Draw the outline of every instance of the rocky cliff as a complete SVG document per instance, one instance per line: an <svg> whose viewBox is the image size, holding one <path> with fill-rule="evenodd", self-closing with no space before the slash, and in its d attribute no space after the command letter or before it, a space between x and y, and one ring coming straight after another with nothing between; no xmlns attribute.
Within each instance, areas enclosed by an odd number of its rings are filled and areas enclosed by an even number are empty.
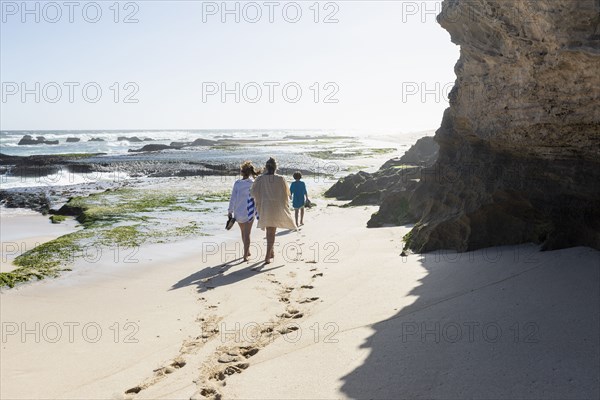
<svg viewBox="0 0 600 400"><path fill-rule="evenodd" d="M585 244L600 249L600 3L596 0L541 0L535 1L445 0L438 21L451 35L452 41L461 46L461 54L455 69L457 80L450 94L450 105L434 138L440 146L438 161L423 177L410 199L410 213L419 216L420 221L411 232L407 246L416 251L428 251L441 248L465 251L489 246L527 242L543 243L546 250Z"/></svg>

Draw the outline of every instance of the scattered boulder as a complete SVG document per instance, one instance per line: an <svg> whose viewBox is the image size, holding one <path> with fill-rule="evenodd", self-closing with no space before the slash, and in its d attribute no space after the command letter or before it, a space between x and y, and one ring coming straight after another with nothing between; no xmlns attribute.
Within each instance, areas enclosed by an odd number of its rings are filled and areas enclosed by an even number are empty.
<svg viewBox="0 0 600 400"><path fill-rule="evenodd" d="M117 140L120 141L126 141L140 143L138 142L143 142L143 140L135 136L131 137L120 136Z"/></svg>
<svg viewBox="0 0 600 400"><path fill-rule="evenodd" d="M60 144L58 140L48 140L43 136L38 136L34 139L31 135L24 135L18 143L18 145L37 145L41 144L54 145Z"/></svg>
<svg viewBox="0 0 600 400"><path fill-rule="evenodd" d="M404 190L398 190L388 193L383 200L378 211L372 215L371 219L367 223L367 227L380 227L386 225L403 225L415 222L418 217L412 215L409 209L409 199L415 187Z"/></svg>
<svg viewBox="0 0 600 400"><path fill-rule="evenodd" d="M128 152L146 152L159 151L169 149L174 149L174 148L168 145L162 144L148 144L150 145L146 145L139 149L129 149Z"/></svg>
<svg viewBox="0 0 600 400"><path fill-rule="evenodd" d="M170 145L170 147L177 149L180 149L190 145L191 142L171 142Z"/></svg>
<svg viewBox="0 0 600 400"><path fill-rule="evenodd" d="M82 139L73 137L68 137L66 140L67 143L75 143L80 141Z"/></svg>
<svg viewBox="0 0 600 400"><path fill-rule="evenodd" d="M197 139L192 142L171 142L170 145L172 148L179 149L186 147L201 146L212 146L217 144L220 142L216 141L207 139L203 139L199 138L200 139Z"/></svg>
<svg viewBox="0 0 600 400"><path fill-rule="evenodd" d="M46 193L40 192L8 190L0 190L0 204L1 204L8 208L28 208L46 215L50 208L50 201Z"/></svg>
<svg viewBox="0 0 600 400"><path fill-rule="evenodd" d="M93 142L104 142L105 140L101 138L92 138L88 141Z"/></svg>
<svg viewBox="0 0 600 400"><path fill-rule="evenodd" d="M59 209L53 212L54 215L69 216L78 217L82 215L84 211L84 209L80 207L73 206L69 204L72 198L69 198L69 201L65 204Z"/></svg>
<svg viewBox="0 0 600 400"><path fill-rule="evenodd" d="M419 219L409 209L409 199L416 188L419 181L423 179L424 172L435 163L438 154L439 146L434 142L432 137L422 137L401 157L390 160L383 164L379 170L373 173L361 171L355 174L351 174L341 179L325 192L325 197L333 197L339 200L352 200L346 206L380 205L379 211L373 215L367 226L372 227L387 225L402 225L415 222Z"/></svg>
<svg viewBox="0 0 600 400"><path fill-rule="evenodd" d="M351 200L361 192L360 186L366 182L367 180L371 178L371 174L360 170L358 173L348 175L347 177L341 178L330 188L325 193L325 197L331 197L336 198L339 200Z"/></svg>

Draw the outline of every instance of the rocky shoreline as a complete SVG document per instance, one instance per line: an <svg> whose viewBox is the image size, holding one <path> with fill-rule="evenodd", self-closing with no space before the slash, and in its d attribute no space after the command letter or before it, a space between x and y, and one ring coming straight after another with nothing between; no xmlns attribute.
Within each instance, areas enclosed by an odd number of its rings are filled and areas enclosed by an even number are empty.
<svg viewBox="0 0 600 400"><path fill-rule="evenodd" d="M335 198L339 200L351 200L346 206L380 205L379 211L373 215L366 225L370 227L378 227L386 225L403 225L417 222L416 215L408 213L408 201L426 170L431 167L437 158L439 147L432 137L423 137L416 142L403 156L389 160L382 165L378 171L371 173L361 171L341 179L325 192L326 197Z"/></svg>
<svg viewBox="0 0 600 400"><path fill-rule="evenodd" d="M359 173L345 178L328 192L331 196L351 200L351 204L381 204L380 211L369 221L371 225L416 223L406 240L406 247L418 253L446 249L464 252L488 247L533 242L548 250L577 246L600 248L600 120L597 101L600 97L600 51L598 9L593 2L556 1L549 5L544 2L501 2L484 0L476 2L445 0L438 21L451 35L452 41L461 46L461 56L455 68L457 81L449 96L450 104L434 137L440 148L436 162L400 173L384 166L374 174ZM577 76L575 84L565 76ZM535 24L525 18L536 16Z"/></svg>
<svg viewBox="0 0 600 400"><path fill-rule="evenodd" d="M90 177L89 181L80 184L60 185L37 185L33 187L20 187L0 190L0 204L8 208L27 208L44 214L51 213L67 202L69 198L126 186L137 185L137 180L182 177L237 176L239 166L237 162L223 163L213 163L174 159L155 159L150 156L132 157L127 155L106 157L103 153L52 155L12 156L0 153L0 175L15 177L23 181L34 180L50 184L69 174L83 174ZM95 179L98 173L109 174L110 180L99 181ZM290 175L298 169L282 167L280 173ZM313 170L299 169L306 176L315 175Z"/></svg>
<svg viewBox="0 0 600 400"><path fill-rule="evenodd" d="M555 1L550 5L545 2L501 2L493 1L463 2L447 0L443 3L446 13L439 16L438 21L450 34L453 42L461 46L461 56L455 68L457 79L450 96L450 105L434 138L440 144L440 155L435 166L438 176L419 185L410 201L410 210L420 221L412 231L408 245L412 250L423 252L439 249L472 250L493 246L534 242L549 250L581 245L600 249L600 118L597 101L600 97L600 53L598 9L594 2ZM477 82L479 90L473 90L473 82ZM445 18L450 13L458 18Z"/></svg>

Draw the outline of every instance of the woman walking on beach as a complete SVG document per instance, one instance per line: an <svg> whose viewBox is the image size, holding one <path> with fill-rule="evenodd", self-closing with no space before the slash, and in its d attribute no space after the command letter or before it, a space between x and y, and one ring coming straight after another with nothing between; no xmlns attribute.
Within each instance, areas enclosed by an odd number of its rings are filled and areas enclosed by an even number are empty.
<svg viewBox="0 0 600 400"><path fill-rule="evenodd" d="M266 229L267 245L265 263L269 264L274 257L274 247L276 228L293 229L297 229L291 215L289 204L290 191L286 181L283 176L276 174L277 164L274 158L270 158L266 163L265 172L255 180L251 188L251 196L255 199L258 216L258 227L262 229Z"/></svg>
<svg viewBox="0 0 600 400"><path fill-rule="evenodd" d="M244 250L244 261L248 261L250 255L249 251L250 243L250 235L254 219L255 211L254 199L250 195L250 189L258 173L253 165L250 161L246 161L240 167L242 178L238 180L234 183L229 204L228 214L229 218L235 218L240 227Z"/></svg>

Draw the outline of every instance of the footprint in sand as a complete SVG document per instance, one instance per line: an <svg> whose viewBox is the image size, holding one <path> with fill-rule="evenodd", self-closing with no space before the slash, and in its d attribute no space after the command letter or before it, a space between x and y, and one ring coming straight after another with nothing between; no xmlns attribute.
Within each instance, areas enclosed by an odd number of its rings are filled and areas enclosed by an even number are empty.
<svg viewBox="0 0 600 400"><path fill-rule="evenodd" d="M236 355L229 354L225 354L218 358L218 362L221 363L230 363L239 361L240 357Z"/></svg>
<svg viewBox="0 0 600 400"><path fill-rule="evenodd" d="M186 365L186 361L181 358L177 358L171 362L168 366L162 367L154 370L154 378L140 385L138 385L129 389L124 392L126 395L131 394L136 394L158 382L164 376L172 373Z"/></svg>
<svg viewBox="0 0 600 400"><path fill-rule="evenodd" d="M232 375L236 373L241 373L241 372L249 367L249 363L240 363L235 365L229 366L223 372L227 375Z"/></svg>
<svg viewBox="0 0 600 400"><path fill-rule="evenodd" d="M249 358L253 356L259 352L259 349L254 347L246 346L248 347L240 347L240 351L241 355L245 357L245 358Z"/></svg>
<svg viewBox="0 0 600 400"><path fill-rule="evenodd" d="M305 298L299 301L301 304L313 302L319 299L319 297L311 297L309 298Z"/></svg>
<svg viewBox="0 0 600 400"><path fill-rule="evenodd" d="M217 370L211 373L208 380L218 381L220 384L225 385L225 380L228 376L241 372L249 367L249 363L242 361L244 361L258 353L260 349L250 346L241 346L227 350L220 354L217 362L221 364L229 364L223 369L217 368ZM218 393L215 389L209 388L203 388L196 394L200 394L204 398L217 398ZM206 390L203 394L202 390Z"/></svg>
<svg viewBox="0 0 600 400"><path fill-rule="evenodd" d="M311 285L304 285L302 286L301 287L301 288L306 289L312 289L315 287Z"/></svg>
<svg viewBox="0 0 600 400"><path fill-rule="evenodd" d="M137 386L132 388L131 388L125 391L125 394L138 394L143 388L139 386Z"/></svg>
<svg viewBox="0 0 600 400"><path fill-rule="evenodd" d="M294 319L302 318L303 316L303 314L298 310L294 309L290 309L285 312L281 314L278 315L279 318Z"/></svg>
<svg viewBox="0 0 600 400"><path fill-rule="evenodd" d="M292 326L287 326L280 329L279 328L279 333L283 335L293 332L298 330L299 328L298 326L290 325Z"/></svg>
<svg viewBox="0 0 600 400"><path fill-rule="evenodd" d="M202 333L199 337L198 335L197 339L207 339L219 333L219 329L216 327L212 329L211 330L209 326L202 327Z"/></svg>
<svg viewBox="0 0 600 400"><path fill-rule="evenodd" d="M176 359L168 366L157 369L153 371L157 375L161 375L170 374L183 367L187 364L186 363L183 359Z"/></svg>
<svg viewBox="0 0 600 400"><path fill-rule="evenodd" d="M312 278L322 277L323 275L323 273L317 273L313 275Z"/></svg>
<svg viewBox="0 0 600 400"><path fill-rule="evenodd" d="M222 397L215 389L211 388L203 388L200 390L191 397L190 400L220 400L223 398Z"/></svg>

